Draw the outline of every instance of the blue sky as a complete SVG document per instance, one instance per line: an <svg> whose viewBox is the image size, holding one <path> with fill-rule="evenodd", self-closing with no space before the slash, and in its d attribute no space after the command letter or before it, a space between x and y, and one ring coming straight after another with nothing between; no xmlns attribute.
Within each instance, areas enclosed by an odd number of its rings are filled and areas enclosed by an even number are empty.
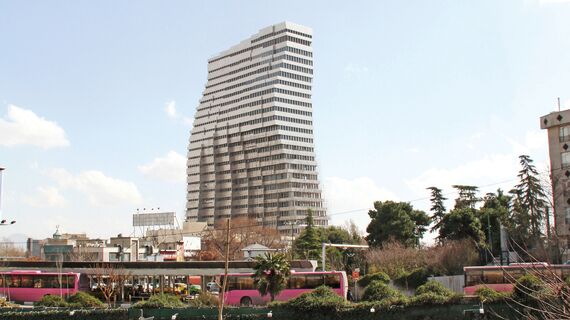
<svg viewBox="0 0 570 320"><path fill-rule="evenodd" d="M451 184L481 185L484 192L512 185L518 168L517 155L530 154L544 171L547 161L546 134L539 129L539 117L556 109L556 96L562 99L563 108L570 108L570 4L568 0L468 1L289 1L277 4L269 1L5 1L0 1L0 165L7 168L4 175L3 216L19 222L1 230L0 237L22 234L42 239L52 234L58 224L63 232L85 232L92 237L132 233L131 215L138 208L174 209L182 222L185 202L184 161L192 118L206 80L207 59L272 24L287 20L314 28L315 73L313 97L316 147L320 174L332 223L341 224L351 218L364 229L367 223L366 209L376 200L392 199L410 202L420 209L428 209L425 187L436 185L451 193Z"/></svg>

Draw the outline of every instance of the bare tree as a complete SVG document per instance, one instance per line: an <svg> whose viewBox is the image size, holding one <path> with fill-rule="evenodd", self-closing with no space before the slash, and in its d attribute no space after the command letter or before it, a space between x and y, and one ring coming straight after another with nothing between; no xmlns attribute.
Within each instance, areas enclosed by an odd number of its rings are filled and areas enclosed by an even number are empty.
<svg viewBox="0 0 570 320"><path fill-rule="evenodd" d="M91 269L91 277L96 283L96 287L102 294L109 306L112 298L118 294L122 293L122 289L126 280L130 277L130 272L126 271L123 267L109 263L96 263Z"/></svg>
<svg viewBox="0 0 570 320"><path fill-rule="evenodd" d="M242 249L249 245L256 243L275 249L282 249L284 245L277 230L263 227L257 223L256 219L242 218L232 218L232 228L230 232L229 240L230 260L240 260L243 256ZM219 260L225 258L226 246L226 235L225 226L218 224L212 229L207 231L204 237L205 248L207 253L201 255L210 257L214 255L214 259ZM219 223L225 223L226 220L218 222Z"/></svg>

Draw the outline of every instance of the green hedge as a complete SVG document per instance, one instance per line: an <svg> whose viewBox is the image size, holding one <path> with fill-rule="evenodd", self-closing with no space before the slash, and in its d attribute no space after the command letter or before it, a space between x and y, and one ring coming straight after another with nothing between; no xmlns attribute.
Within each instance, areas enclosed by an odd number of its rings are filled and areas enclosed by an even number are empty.
<svg viewBox="0 0 570 320"><path fill-rule="evenodd" d="M374 273L366 275L359 279L357 283L362 287L364 287L368 286L371 282L376 281L380 281L386 284L390 283L390 278L386 273L382 272L376 272L378 273Z"/></svg>
<svg viewBox="0 0 570 320"><path fill-rule="evenodd" d="M125 309L108 309L86 310L73 310L69 309L63 310L21 310L14 309L10 310L0 310L0 319L5 320L69 320L67 319L76 320L128 320L128 311Z"/></svg>

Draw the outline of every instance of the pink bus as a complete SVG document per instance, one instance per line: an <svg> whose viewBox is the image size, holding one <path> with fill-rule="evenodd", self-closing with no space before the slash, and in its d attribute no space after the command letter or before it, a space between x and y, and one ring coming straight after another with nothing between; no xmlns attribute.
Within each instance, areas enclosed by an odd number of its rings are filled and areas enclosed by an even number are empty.
<svg viewBox="0 0 570 320"><path fill-rule="evenodd" d="M10 301L21 302L33 302L41 300L44 295L61 295L66 296L74 294L78 291L79 277L79 273L56 273L44 272L33 270L16 270L7 272L0 272L0 295Z"/></svg>
<svg viewBox="0 0 570 320"><path fill-rule="evenodd" d="M287 287L274 299L278 301L285 301L298 296L303 293L308 292L320 286L325 285L331 288L339 295L346 298L348 288L347 277L345 271L325 271L321 272L292 272L288 280ZM245 274L228 274L228 284L226 289L225 298L225 304L246 306L253 305L261 305L270 301L270 295L262 297L254 286L253 274L249 273Z"/></svg>
<svg viewBox="0 0 570 320"><path fill-rule="evenodd" d="M539 277L550 277L555 276L561 279L567 279L570 275L570 265L551 265L544 263L520 263L506 266L476 266L464 267L464 281L465 279L464 292L465 295L474 295L476 290L481 287L487 287L500 292L511 292L517 279L526 274L533 274Z"/></svg>

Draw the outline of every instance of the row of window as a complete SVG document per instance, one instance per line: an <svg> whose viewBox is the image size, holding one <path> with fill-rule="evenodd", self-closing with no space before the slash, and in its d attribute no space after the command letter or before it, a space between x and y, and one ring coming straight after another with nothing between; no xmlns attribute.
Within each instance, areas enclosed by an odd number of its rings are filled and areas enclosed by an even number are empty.
<svg viewBox="0 0 570 320"><path fill-rule="evenodd" d="M283 29L281 30L272 32L267 34L251 40L251 42L252 44L276 35L287 32L303 36L308 38L312 38L312 36L308 34L302 33L301 32L289 29Z"/></svg>
<svg viewBox="0 0 570 320"><path fill-rule="evenodd" d="M215 175L213 174L223 175L228 174L251 173L259 171L263 174L264 171L270 171L285 170L288 168L296 170L311 171L316 171L316 165L307 165L284 163L280 163L282 164L271 165L260 167L247 168L218 171L201 172L187 175L189 176L208 175Z"/></svg>
<svg viewBox="0 0 570 320"><path fill-rule="evenodd" d="M13 288L60 288L60 276L56 275L9 275L0 277L0 288L8 287ZM65 289L68 288L73 288L75 285L75 281L76 277L71 275L61 275L61 288Z"/></svg>
<svg viewBox="0 0 570 320"><path fill-rule="evenodd" d="M256 119L237 123L220 127L216 127L209 129L204 129L201 131L195 132L192 134L204 134L207 132L228 130L229 129L241 127L263 123L273 121L283 121L292 123L296 123L306 125L312 125L312 121L295 118L274 115L270 116ZM196 126L194 129L198 129Z"/></svg>
<svg viewBox="0 0 570 320"><path fill-rule="evenodd" d="M241 83L240 85L247 85L259 81L275 77L284 77L292 79L306 82L310 83L312 80L311 78L295 74L281 71L270 74L261 76L257 78ZM201 106L203 105L198 106L197 111L201 111L213 108L228 105L227 104L219 104L213 105L211 104L207 106ZM236 107L235 110L246 107L257 105L250 102Z"/></svg>
<svg viewBox="0 0 570 320"><path fill-rule="evenodd" d="M309 99L311 98L311 95L309 94L278 88L272 88L264 90L255 92L248 95L243 96L233 100L229 101L230 104L257 97L262 96L267 94L278 93ZM214 101L214 99L210 99L209 101ZM231 94L227 96L233 96L233 94Z"/></svg>
<svg viewBox="0 0 570 320"><path fill-rule="evenodd" d="M223 135L219 135L214 137L210 137L199 139L195 139L190 141L191 144L203 141L209 140L230 139L236 137L240 137L257 134L280 130L296 132L308 134L313 134L313 130L277 125L265 126L267 127L258 128L246 131ZM196 135L191 135L194 137Z"/></svg>
<svg viewBox="0 0 570 320"><path fill-rule="evenodd" d="M191 195L202 192L202 193L213 192L235 192L246 191L254 192L257 190L262 190L265 192L273 190L281 190L293 188L300 189L317 190L319 189L319 185L315 183L299 182L286 182L284 183L279 183L266 185L246 186L231 188L216 188L208 189L192 190L188 190L187 194Z"/></svg>
<svg viewBox="0 0 570 320"><path fill-rule="evenodd" d="M223 81L217 82L212 83L212 79L208 80L208 84L204 87L207 89L215 87L224 84L230 83L240 79L246 78L250 76L256 75L276 69L283 68L309 74L313 74L313 70L310 68L306 68L286 63L278 63L278 64L266 66L250 72L246 73L240 75ZM223 90L230 90L227 88L234 88L238 85L231 87L224 87ZM242 83L248 83L247 82Z"/></svg>
<svg viewBox="0 0 570 320"><path fill-rule="evenodd" d="M214 148L214 150L222 148L232 148L237 146L248 147L247 145L252 144L258 144L278 140L285 140L301 142L309 143L313 143L313 139L309 138L276 134L274 135L258 138L236 142L231 143L227 143L215 145L203 146L188 149L191 151L199 150L203 149ZM193 166L198 166L197 164Z"/></svg>
<svg viewBox="0 0 570 320"><path fill-rule="evenodd" d="M312 112L289 108L277 106L273 106L264 108L242 113L233 116L227 117L212 121L210 121L194 125L197 127L213 123L222 123L243 117L247 117L252 116L259 114L263 114L272 112L276 111L307 116L312 116Z"/></svg>
<svg viewBox="0 0 570 320"><path fill-rule="evenodd" d="M209 70L208 73L212 73L220 70L238 65L245 62L252 61L258 58L277 54L281 52L286 51L297 54L309 57L313 56L313 52L303 50L298 48L285 46L283 47L264 52L260 54L242 59L215 69Z"/></svg>
<svg viewBox="0 0 570 320"><path fill-rule="evenodd" d="M223 59L241 54L259 48L264 48L272 46L282 42L288 41L301 44L303 45L310 46L311 42L309 41L290 36L281 36L283 37L276 38L266 42L251 46L247 48L216 58L208 61L208 65L209 64L219 61Z"/></svg>
<svg viewBox="0 0 570 320"><path fill-rule="evenodd" d="M268 98L264 98L246 103L235 107L237 111L237 109L259 105L262 105L266 103L277 101L278 102L282 102L294 105L304 106L305 107L312 108L312 104L310 103L293 100L277 97L270 97ZM231 101L209 106L198 108L198 111L200 111L212 108L221 107L232 104L239 101L244 99L237 99Z"/></svg>
<svg viewBox="0 0 570 320"><path fill-rule="evenodd" d="M274 55L272 58L250 64L248 65L217 76L210 77L206 80L211 81L242 72L243 71L257 67L269 63L271 66L271 63L282 60L287 60L303 64L312 66L313 64L312 60L305 59L289 55L284 55L276 57ZM215 91L207 93L212 94L220 90Z"/></svg>
<svg viewBox="0 0 570 320"><path fill-rule="evenodd" d="M212 206L198 207L189 207L188 210L202 210L213 209L217 210L232 209L261 208L273 208L277 207L280 208L295 207L295 206L299 207L308 206L316 208L322 207L322 203L318 202L306 201L282 201L280 202L268 202L252 204L227 205Z"/></svg>
<svg viewBox="0 0 570 320"><path fill-rule="evenodd" d="M276 174L269 175L250 177L246 177L233 179L205 180L207 181L201 180L188 182L188 185L196 185L201 184L205 185L214 183L219 184L227 183L231 183L234 185L244 184L252 182L261 180L265 182L268 181L286 179L289 177L296 179L309 180L317 180L317 175L306 174L290 173L292 174L284 173L278 173Z"/></svg>

